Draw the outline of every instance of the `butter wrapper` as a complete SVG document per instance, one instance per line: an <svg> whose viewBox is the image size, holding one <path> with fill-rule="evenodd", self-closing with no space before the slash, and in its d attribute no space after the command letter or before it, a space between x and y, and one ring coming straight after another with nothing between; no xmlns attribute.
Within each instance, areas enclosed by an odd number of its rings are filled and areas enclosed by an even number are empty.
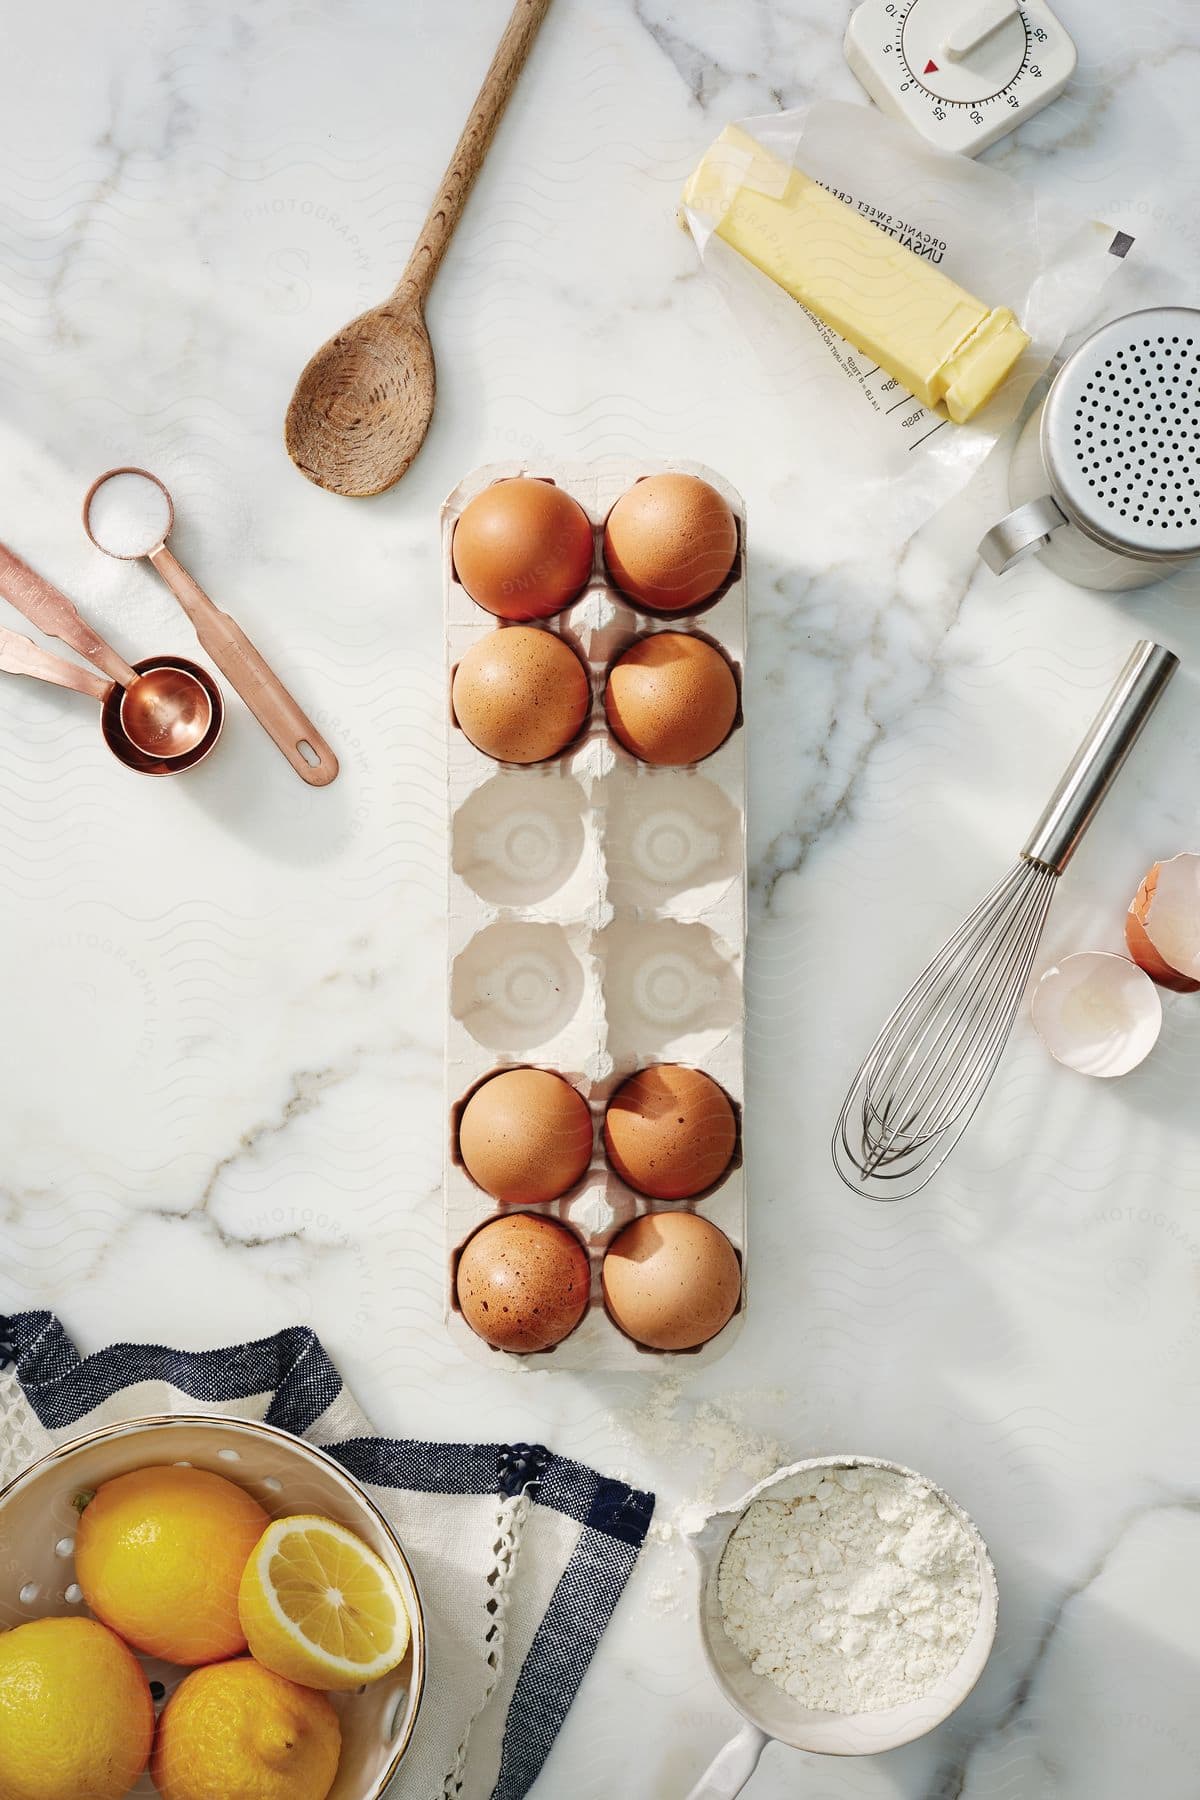
<svg viewBox="0 0 1200 1800"><path fill-rule="evenodd" d="M697 243L701 258L770 369L785 416L827 440L832 477L853 481L865 501L877 498L909 535L964 487L1011 424L1068 336L1094 316L1100 291L1130 246L1110 229L1049 205L996 169L936 149L872 107L823 100L806 109L747 120L726 128L699 162L684 192L681 216Z"/></svg>

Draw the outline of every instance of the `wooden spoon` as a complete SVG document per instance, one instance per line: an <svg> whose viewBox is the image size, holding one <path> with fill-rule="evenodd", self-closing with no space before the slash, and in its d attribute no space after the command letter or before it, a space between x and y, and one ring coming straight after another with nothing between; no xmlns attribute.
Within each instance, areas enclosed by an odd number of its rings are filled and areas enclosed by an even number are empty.
<svg viewBox="0 0 1200 1800"><path fill-rule="evenodd" d="M324 488L348 497L382 493L404 475L423 443L433 413L436 366L423 312L429 291L506 104L528 56L550 0L518 0L400 281L389 299L355 319L319 349L304 368L284 420L287 453L305 476Z"/></svg>

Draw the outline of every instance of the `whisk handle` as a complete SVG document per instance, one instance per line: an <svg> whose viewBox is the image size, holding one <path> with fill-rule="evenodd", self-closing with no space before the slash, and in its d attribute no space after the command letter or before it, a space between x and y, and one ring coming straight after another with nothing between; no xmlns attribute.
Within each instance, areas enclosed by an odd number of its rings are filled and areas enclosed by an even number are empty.
<svg viewBox="0 0 1200 1800"><path fill-rule="evenodd" d="M1135 647L1021 851L1024 859L1063 872L1180 662L1177 656L1164 646L1142 639Z"/></svg>

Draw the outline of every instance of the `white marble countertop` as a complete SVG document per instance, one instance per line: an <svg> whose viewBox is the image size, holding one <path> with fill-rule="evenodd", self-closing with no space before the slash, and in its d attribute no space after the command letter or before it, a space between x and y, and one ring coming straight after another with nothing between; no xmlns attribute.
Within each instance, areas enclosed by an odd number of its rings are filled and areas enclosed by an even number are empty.
<svg viewBox="0 0 1200 1800"><path fill-rule="evenodd" d="M430 441L402 486L377 502L340 502L305 484L282 453L281 418L297 370L321 338L392 284L503 22L506 1L97 8L72 0L9 20L0 216L1 535L75 595L128 653L189 649L187 625L151 571L104 561L83 538L78 503L92 476L119 461L152 465L175 490L178 554L278 663L343 754L342 780L309 793L234 702L222 752L187 781L146 783L109 761L87 702L6 678L0 700L3 1169L0 1173L0 1307L53 1306L86 1351L120 1336L201 1347L310 1321L385 1432L536 1438L657 1487L663 1520L698 1493L732 1496L773 1462L828 1449L879 1453L927 1470L973 1513L993 1548L1002 1590L1001 1639L981 1687L950 1728L880 1760L828 1763L772 1747L749 1793L863 1800L1103 1800L1192 1794L1199 1751L1200 1487L1194 1452L1200 1350L1196 1000L1168 997L1164 1042L1145 1069L1114 1088L1050 1065L1024 1021L978 1126L937 1185L904 1207L877 1210L841 1191L828 1162L829 1129L857 1055L925 952L1004 868L1133 637L1160 634L1191 660L1068 878L1044 950L1118 946L1122 910L1150 860L1196 844L1196 582L1122 598L1075 591L1034 566L998 586L971 554L1000 488L969 495L925 545L905 551L826 461L800 410L767 383L672 219L680 178L726 120L856 88L841 59L844 4L556 0L429 306L441 387ZM442 638L436 507L463 471L495 457L694 456L722 470L746 496L752 535L752 916L748 1152L753 1198L753 1304L730 1356L680 1385L493 1371L461 1359L441 1326ZM1073 91L988 159L1138 238L1136 292L1186 300L1199 270L1196 21L1188 10L1060 0L1082 58ZM677 1549L649 1548L536 1793L655 1800L683 1794L732 1724L702 1665Z"/></svg>

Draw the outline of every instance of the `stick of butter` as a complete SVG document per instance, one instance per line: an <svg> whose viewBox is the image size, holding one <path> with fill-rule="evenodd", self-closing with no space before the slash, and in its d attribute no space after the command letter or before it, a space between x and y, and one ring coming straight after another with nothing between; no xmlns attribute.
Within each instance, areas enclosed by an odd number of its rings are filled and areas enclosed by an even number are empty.
<svg viewBox="0 0 1200 1800"><path fill-rule="evenodd" d="M705 155L684 189L683 205L709 221L723 240L932 408L943 400L952 421L966 422L990 399L1031 341L1008 308L989 308L805 174L787 167L736 126L727 127Z"/></svg>

